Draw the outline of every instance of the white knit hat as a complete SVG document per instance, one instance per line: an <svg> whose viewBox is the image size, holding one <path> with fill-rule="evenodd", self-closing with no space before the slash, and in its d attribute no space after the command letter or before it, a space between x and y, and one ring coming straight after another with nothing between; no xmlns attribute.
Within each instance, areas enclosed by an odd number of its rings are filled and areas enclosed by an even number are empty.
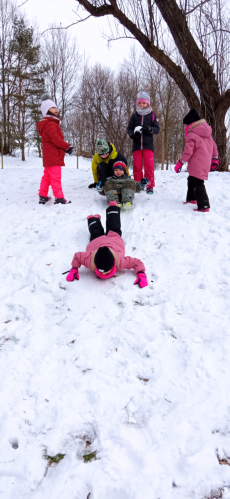
<svg viewBox="0 0 230 499"><path fill-rule="evenodd" d="M55 102L51 100L49 95L48 94L44 94L41 98L41 111L44 118L47 114L48 110L52 107L58 108Z"/></svg>

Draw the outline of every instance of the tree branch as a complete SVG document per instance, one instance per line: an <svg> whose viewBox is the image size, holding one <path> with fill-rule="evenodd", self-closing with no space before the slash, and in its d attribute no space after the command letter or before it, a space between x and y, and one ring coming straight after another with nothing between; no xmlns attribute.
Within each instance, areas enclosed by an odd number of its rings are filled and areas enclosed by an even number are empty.
<svg viewBox="0 0 230 499"><path fill-rule="evenodd" d="M18 8L19 8L28 2L28 0L25 0L23 3L18 6Z"/></svg>
<svg viewBox="0 0 230 499"><path fill-rule="evenodd" d="M79 19L81 20L74 22L67 26L63 27L62 26L58 27L54 27L48 28L40 34L42 35L48 31L53 30L65 30L74 25L76 25L87 20L87 19L91 17L91 15L90 15L83 19Z"/></svg>
<svg viewBox="0 0 230 499"><path fill-rule="evenodd" d="M113 1L113 6L105 5L97 7L93 6L88 0L75 0L94 17L100 17L108 15L113 15L134 37L141 44L145 51L159 63L166 70L176 83L185 97L190 107L200 108L200 102L191 84L186 77L179 66L172 61L164 52L151 42L147 36L117 7L117 3Z"/></svg>
<svg viewBox="0 0 230 499"><path fill-rule="evenodd" d="M218 102L217 112L225 116L226 113L230 106L230 89L227 89L221 96L219 103Z"/></svg>
<svg viewBox="0 0 230 499"><path fill-rule="evenodd" d="M190 31L185 16L178 6L175 0L155 0L156 3L172 35L176 45L186 64L195 82L199 89L201 96L201 100L209 105L214 109L220 97L220 93L213 69L204 56L199 48Z"/></svg>
<svg viewBox="0 0 230 499"><path fill-rule="evenodd" d="M185 13L186 16L191 14L192 13L200 7L209 2L211 1L209 0L205 0L203 1L192 9L190 11L186 12Z"/></svg>

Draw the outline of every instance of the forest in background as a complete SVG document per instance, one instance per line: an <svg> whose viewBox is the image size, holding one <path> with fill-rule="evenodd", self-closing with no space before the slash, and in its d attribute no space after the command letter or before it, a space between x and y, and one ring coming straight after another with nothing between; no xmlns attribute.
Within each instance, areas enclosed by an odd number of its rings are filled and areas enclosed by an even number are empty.
<svg viewBox="0 0 230 499"><path fill-rule="evenodd" d="M0 0L0 77L1 107L0 116L1 138L4 154L17 154L19 150L24 161L26 149L35 148L41 157L41 142L36 130L36 124L42 118L40 110L40 99L43 92L48 92L57 105L62 119L62 129L66 140L74 145L76 154L90 157L94 154L96 139L103 136L110 141L131 161L132 142L127 135L127 127L131 114L135 111L137 91L143 89L149 92L153 109L158 118L161 129L160 133L155 139L155 162L160 164L164 161L167 169L170 163L176 163L180 156L184 143L183 116L188 112L188 105L185 98L174 81L162 67L145 52L139 53L133 48L128 59L122 60L116 72L106 66L90 61L90 54L84 55L79 50L76 39L71 36L68 30L59 29L57 25L51 25L49 30L40 35L38 26L31 26L21 9L17 7L13 0Z"/></svg>

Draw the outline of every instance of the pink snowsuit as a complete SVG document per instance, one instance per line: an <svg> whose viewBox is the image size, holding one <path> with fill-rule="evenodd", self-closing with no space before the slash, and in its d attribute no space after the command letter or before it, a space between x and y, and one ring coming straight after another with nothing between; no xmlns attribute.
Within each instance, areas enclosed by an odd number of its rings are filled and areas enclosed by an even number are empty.
<svg viewBox="0 0 230 499"><path fill-rule="evenodd" d="M139 259L130 257L131 256L125 256L125 245L123 239L116 233L112 231L109 231L107 236L105 235L99 237L90 242L87 246L85 252L81 252L75 253L72 263L72 268L78 269L83 265L87 268L95 272L95 265L94 260L96 252L99 248L105 246L109 248L112 252L116 261L117 270L130 269L134 269L136 273L145 271L145 266Z"/></svg>
<svg viewBox="0 0 230 499"><path fill-rule="evenodd" d="M187 169L190 176L195 177L202 180L207 180L210 169L212 158L218 156L218 152L216 144L212 137L212 130L211 128L204 119L194 122L189 128L186 137L186 142L184 150L182 155L180 159L183 162L188 162L188 167Z"/></svg>

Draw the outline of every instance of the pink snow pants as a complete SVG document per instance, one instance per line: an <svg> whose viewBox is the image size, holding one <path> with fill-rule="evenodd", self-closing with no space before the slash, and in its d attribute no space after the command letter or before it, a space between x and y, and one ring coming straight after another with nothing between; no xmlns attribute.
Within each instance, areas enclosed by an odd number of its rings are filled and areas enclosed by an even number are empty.
<svg viewBox="0 0 230 499"><path fill-rule="evenodd" d="M39 195L47 197L50 184L53 191L55 198L64 198L64 195L62 190L61 179L61 166L52 166L50 167L45 167L43 177L42 177L40 186Z"/></svg>
<svg viewBox="0 0 230 499"><path fill-rule="evenodd" d="M148 187L153 187L155 186L154 173L154 156L153 151L145 149L141 149L133 152L133 168L134 180L138 182L140 182L143 177L143 165L144 167L144 175L149 181Z"/></svg>

